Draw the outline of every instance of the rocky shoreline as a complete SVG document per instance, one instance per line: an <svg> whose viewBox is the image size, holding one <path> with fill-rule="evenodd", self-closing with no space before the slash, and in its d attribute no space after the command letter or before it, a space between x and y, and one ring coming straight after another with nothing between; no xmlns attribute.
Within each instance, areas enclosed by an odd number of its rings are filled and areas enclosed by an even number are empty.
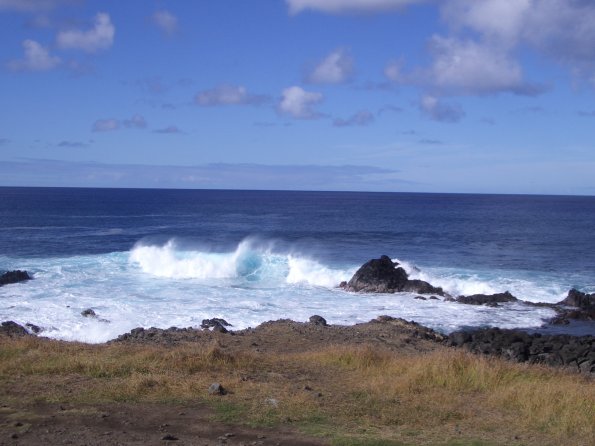
<svg viewBox="0 0 595 446"><path fill-rule="evenodd" d="M381 316L366 323L349 326L328 325L323 317L314 314L307 323L285 320L266 322L255 328L233 331L230 324L222 318L204 319L200 327L179 328L173 327L166 329L137 327L109 343L151 343L169 345L185 342L200 342L212 340L213 336L244 337L257 336L271 330L290 330L303 336L324 335L331 341L339 339L356 343L362 339L381 339L385 344L400 339L393 345L402 347L414 345L419 340L465 349L475 353L502 357L511 361L562 367L595 377L595 335L576 336L556 334L530 333L521 329L477 328L444 335L422 325L389 316ZM417 294L419 299L439 299L456 302L466 305L481 305L494 306L514 302L530 306L549 307L558 313L548 324L553 325L569 324L573 321L595 322L595 294L588 294L572 289L564 300L554 304L529 302L518 299L507 291L490 295L451 296L442 289L424 281L411 279L403 268L386 255L365 263L354 275L350 281L341 283L339 287L349 292L366 293L390 293L405 292ZM20 325L12 321L4 321L0 327L0 335L12 337L39 335L42 329L32 324ZM16 270L0 275L0 285L30 280L31 276L25 271ZM91 308L80 313L85 317L98 317Z"/></svg>
<svg viewBox="0 0 595 446"><path fill-rule="evenodd" d="M330 343L344 343L357 344L371 341L400 350L406 349L422 352L432 348L430 344L441 345L456 348L462 348L477 354L496 356L515 362L553 366L595 377L595 336L547 335L537 333L531 334L521 330L511 330L495 328L486 328L467 331L459 331L444 335L414 322L388 316L381 316L368 322L351 326L328 325L322 316L314 315L309 322L297 322L289 320L269 321L254 328L232 331L225 329L229 324L223 319L203 320L203 328L136 328L107 343L140 344L151 344L167 346L193 342L208 343L217 340L244 342L248 339L255 339L248 345L257 351L265 345L270 349L286 352L298 347L300 342L307 342L310 337ZM0 326L0 336L14 337L33 336L30 330L12 321L5 321ZM295 334L295 344L274 345L275 334L280 332L288 335Z"/></svg>

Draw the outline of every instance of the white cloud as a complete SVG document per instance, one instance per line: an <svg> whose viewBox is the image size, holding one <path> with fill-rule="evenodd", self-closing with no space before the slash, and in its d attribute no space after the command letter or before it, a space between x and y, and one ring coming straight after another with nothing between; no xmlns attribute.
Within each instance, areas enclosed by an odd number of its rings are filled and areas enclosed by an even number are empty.
<svg viewBox="0 0 595 446"><path fill-rule="evenodd" d="M496 46L509 55L522 45L526 45L549 57L555 61L569 66L574 74L578 74L588 80L595 75L595 2L587 0L448 0L442 6L442 18L456 31L476 33L478 45Z"/></svg>
<svg viewBox="0 0 595 446"><path fill-rule="evenodd" d="M342 119L338 118L333 121L333 125L337 127L360 126L365 126L371 124L375 118L373 113L367 110L361 110L350 117L346 119Z"/></svg>
<svg viewBox="0 0 595 446"><path fill-rule="evenodd" d="M130 129L130 128L143 129L147 127L147 123L145 119L142 115L136 114L130 118L121 120L113 118L104 119L100 119L94 122L92 129L95 132L104 132L116 130L120 129L122 127Z"/></svg>
<svg viewBox="0 0 595 446"><path fill-rule="evenodd" d="M129 128L145 128L147 127L147 123L144 117L140 115L136 114L129 119L123 120L122 124L123 122L124 127Z"/></svg>
<svg viewBox="0 0 595 446"><path fill-rule="evenodd" d="M424 95L420 101L419 107L422 112L431 119L436 121L453 123L457 122L463 118L465 114L463 110L458 106L446 104L437 97L430 95Z"/></svg>
<svg viewBox="0 0 595 446"><path fill-rule="evenodd" d="M266 97L261 95L255 95L249 94L247 90L244 86L228 85L223 84L212 89L200 91L195 97L195 103L201 106L235 105L259 105L266 101Z"/></svg>
<svg viewBox="0 0 595 446"><path fill-rule="evenodd" d="M91 53L101 50L105 50L112 46L115 34L115 28L111 21L109 14L105 13L98 13L95 17L93 28L85 31L75 30L61 31L57 36L57 43L60 48L65 49L79 49Z"/></svg>
<svg viewBox="0 0 595 446"><path fill-rule="evenodd" d="M367 13L375 13L400 9L406 6L413 4L426 2L428 0L285 0L288 5L290 14L297 14L306 10L310 10L333 14L356 13L360 12Z"/></svg>
<svg viewBox="0 0 595 446"><path fill-rule="evenodd" d="M384 74L386 78L392 82L401 82L403 79L402 69L402 65L400 61L393 60L389 62L386 66L384 70Z"/></svg>
<svg viewBox="0 0 595 446"><path fill-rule="evenodd" d="M433 36L430 42L431 51L435 57L431 68L430 79L432 85L448 91L459 93L483 94L504 91L522 91L524 84L522 71L520 65L509 57L506 51L498 47L485 44L480 44L471 40L463 40Z"/></svg>
<svg viewBox="0 0 595 446"><path fill-rule="evenodd" d="M23 59L10 61L7 65L9 69L16 71L45 71L50 70L56 67L61 63L61 59L59 57L50 55L49 51L36 41L28 39L22 42L22 44L24 51L24 55Z"/></svg>
<svg viewBox="0 0 595 446"><path fill-rule="evenodd" d="M111 118L109 119L100 119L94 122L92 129L95 132L104 132L116 130L120 128L120 122L116 119Z"/></svg>
<svg viewBox="0 0 595 446"><path fill-rule="evenodd" d="M505 43L512 44L519 38L528 15L534 7L533 0L483 0L479 1L461 0L450 0L445 2L442 11L442 16L448 23L456 28L467 27L497 40L502 44Z"/></svg>
<svg viewBox="0 0 595 446"><path fill-rule="evenodd" d="M164 32L168 34L172 34L176 32L178 28L178 19L173 14L166 10L161 10L155 12L152 16L152 20L154 24Z"/></svg>
<svg viewBox="0 0 595 446"><path fill-rule="evenodd" d="M282 113L299 119L311 119L321 116L313 110L313 106L323 100L323 96L321 93L313 92L308 92L297 86L292 86L283 90L281 99L277 109Z"/></svg>
<svg viewBox="0 0 595 446"><path fill-rule="evenodd" d="M335 84L344 82L349 79L353 71L354 61L350 54L344 49L337 49L324 58L312 71L308 76L307 80L312 83L318 83Z"/></svg>

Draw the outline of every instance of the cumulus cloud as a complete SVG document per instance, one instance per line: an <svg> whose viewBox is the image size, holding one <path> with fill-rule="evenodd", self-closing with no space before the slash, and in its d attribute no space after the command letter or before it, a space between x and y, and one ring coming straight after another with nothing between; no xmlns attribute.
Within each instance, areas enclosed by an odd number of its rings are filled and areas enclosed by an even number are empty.
<svg viewBox="0 0 595 446"><path fill-rule="evenodd" d="M592 79L595 74L595 32L595 2L583 0L485 0L481 1L463 0L449 0L442 5L442 18L450 25L454 32L466 32L471 31L476 34L478 44L490 46L499 45L501 52L507 52L509 57L521 45L528 46L558 62L569 66L573 72L587 79Z"/></svg>
<svg viewBox="0 0 595 446"><path fill-rule="evenodd" d="M244 86L228 85L221 85L211 89L200 91L195 97L195 104L202 106L235 105L259 105L266 101L266 97L261 95L255 95L249 94L247 90Z"/></svg>
<svg viewBox="0 0 595 446"><path fill-rule="evenodd" d="M291 15L298 14L306 10L316 11L333 14L356 13L376 13L400 9L406 6L418 3L423 3L428 0L286 0Z"/></svg>
<svg viewBox="0 0 595 446"><path fill-rule="evenodd" d="M344 82L348 80L352 74L353 71L354 61L351 55L344 49L337 49L328 55L311 71L307 77L307 80L312 83L336 84Z"/></svg>
<svg viewBox="0 0 595 446"><path fill-rule="evenodd" d="M283 90L281 99L278 105L278 111L283 114L288 115L294 118L303 119L311 119L321 116L312 108L323 100L323 94L316 92L308 92L298 86L292 86Z"/></svg>
<svg viewBox="0 0 595 446"><path fill-rule="evenodd" d="M95 132L104 132L116 130L120 129L120 122L116 119L111 118L107 119L100 119L95 121L91 129Z"/></svg>
<svg viewBox="0 0 595 446"><path fill-rule="evenodd" d="M95 17L93 28L85 31L79 30L69 30L59 32L57 36L57 44L62 49L79 49L91 53L107 49L112 46L115 34L115 28L111 21L109 14L105 13L98 13Z"/></svg>
<svg viewBox="0 0 595 446"><path fill-rule="evenodd" d="M533 0L484 0L480 1L460 0L450 0L444 3L441 13L444 20L456 29L467 27L487 36L492 40L497 40L508 45L513 44L518 40L531 9L535 6Z"/></svg>
<svg viewBox="0 0 595 446"><path fill-rule="evenodd" d="M144 117L140 115L136 114L129 119L125 119L122 123L124 127L129 128L145 128L147 127L147 123Z"/></svg>
<svg viewBox="0 0 595 446"><path fill-rule="evenodd" d="M438 36L433 36L430 42L431 51L434 57L434 61L430 73L430 81L433 86L450 92L466 94L487 94L507 91L522 94L530 94L535 90L530 86L526 85L520 65L510 58L507 51L499 47L486 44L481 44L471 40L460 40L456 38L446 38Z"/></svg>
<svg viewBox="0 0 595 446"><path fill-rule="evenodd" d="M419 107L422 112L431 119L436 121L453 123L457 122L463 118L465 114L463 110L458 106L445 103L437 97L430 95L425 95L420 99Z"/></svg>
<svg viewBox="0 0 595 446"><path fill-rule="evenodd" d="M174 34L178 29L178 20L176 16L166 10L161 10L155 12L151 17L152 21L159 29L167 34Z"/></svg>
<svg viewBox="0 0 595 446"><path fill-rule="evenodd" d="M338 118L333 121L333 125L337 127L361 126L365 126L371 124L375 118L373 113L367 110L361 110L356 113L350 117L346 119L342 119Z"/></svg>
<svg viewBox="0 0 595 446"><path fill-rule="evenodd" d="M23 59L10 61L7 65L9 69L16 71L45 71L50 70L60 65L61 61L59 57L50 55L49 51L36 41L28 39L22 42L22 44L24 51Z"/></svg>

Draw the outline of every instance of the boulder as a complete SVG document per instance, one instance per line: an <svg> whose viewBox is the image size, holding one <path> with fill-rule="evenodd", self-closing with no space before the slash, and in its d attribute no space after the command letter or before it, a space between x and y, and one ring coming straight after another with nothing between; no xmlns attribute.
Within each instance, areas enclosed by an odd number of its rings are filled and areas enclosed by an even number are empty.
<svg viewBox="0 0 595 446"><path fill-rule="evenodd" d="M213 383L209 386L208 391L209 395L225 395L227 392L225 388L219 383Z"/></svg>
<svg viewBox="0 0 595 446"><path fill-rule="evenodd" d="M511 302L516 302L519 300L517 298L507 291L506 292L493 294L492 295L478 294L467 296L460 296L453 300L457 302L465 304L476 305L488 305L495 306L500 303Z"/></svg>
<svg viewBox="0 0 595 446"><path fill-rule="evenodd" d="M405 270L387 256L383 255L378 259L374 259L370 260L360 267L351 279L346 283L341 283L340 287L353 292L382 293L409 292L423 294L433 294L444 295L443 290L428 283L420 280L409 280L408 275Z"/></svg>
<svg viewBox="0 0 595 446"><path fill-rule="evenodd" d="M42 330L42 328L34 324L30 323L26 323L25 326L29 329L31 333L36 334L40 333Z"/></svg>
<svg viewBox="0 0 595 446"><path fill-rule="evenodd" d="M13 321L4 321L0 326L0 334L11 337L20 337L24 336L29 335L29 332L22 326Z"/></svg>
<svg viewBox="0 0 595 446"><path fill-rule="evenodd" d="M309 318L309 323L314 325L327 326L327 321L322 317L318 315L314 315Z"/></svg>
<svg viewBox="0 0 595 446"><path fill-rule="evenodd" d="M224 327L231 326L228 322L223 319L219 318L214 318L210 319L204 319L201 324L201 328L206 329L204 330L210 329L215 332L224 333L228 333L228 330Z"/></svg>
<svg viewBox="0 0 595 446"><path fill-rule="evenodd" d="M97 315L93 309L89 308L84 310L81 313L82 316L86 317L90 317L94 318L98 316Z"/></svg>
<svg viewBox="0 0 595 446"><path fill-rule="evenodd" d="M11 284L20 282L30 280L31 278L27 271L17 270L13 270L15 271L10 271L6 272L0 276L0 286L8 284Z"/></svg>

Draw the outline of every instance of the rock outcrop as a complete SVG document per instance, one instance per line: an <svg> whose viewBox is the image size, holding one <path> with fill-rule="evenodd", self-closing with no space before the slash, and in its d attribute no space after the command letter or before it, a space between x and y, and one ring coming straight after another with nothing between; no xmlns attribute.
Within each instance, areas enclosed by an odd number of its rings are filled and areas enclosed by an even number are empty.
<svg viewBox="0 0 595 446"><path fill-rule="evenodd" d="M558 312L558 315L549 322L556 325L569 324L570 320L595 321L595 293L587 294L579 291L575 289L571 289L565 299L555 304L555 308Z"/></svg>
<svg viewBox="0 0 595 446"><path fill-rule="evenodd" d="M482 294L478 294L467 296L459 296L456 298L451 298L446 300L456 301L460 303L472 305L481 305L496 306L500 303L511 302L518 302L519 300L517 298L507 291L503 293L499 293L488 295Z"/></svg>
<svg viewBox="0 0 595 446"><path fill-rule="evenodd" d="M452 333L448 336L447 344L451 346L462 347L476 353L500 356L516 362L540 363L552 366L564 367L588 374L595 374L595 336L547 335L543 335L538 333L532 334L519 330L513 330L494 328L487 328L474 331L461 331Z"/></svg>
<svg viewBox="0 0 595 446"><path fill-rule="evenodd" d="M0 277L0 286L16 283L24 281L30 280L31 278L27 271L17 270L10 271L3 273Z"/></svg>
<svg viewBox="0 0 595 446"><path fill-rule="evenodd" d="M397 262L393 262L388 256L384 255L377 259L372 259L360 267L349 281L340 285L345 290L354 292L377 293L384 293L407 292L422 294L435 294L444 296L445 294L442 288L432 286L427 282L420 280L410 280L407 273Z"/></svg>
<svg viewBox="0 0 595 446"><path fill-rule="evenodd" d="M13 321L4 321L0 326L0 335L4 335L10 337L20 337L24 336L29 335L29 332L22 326Z"/></svg>

